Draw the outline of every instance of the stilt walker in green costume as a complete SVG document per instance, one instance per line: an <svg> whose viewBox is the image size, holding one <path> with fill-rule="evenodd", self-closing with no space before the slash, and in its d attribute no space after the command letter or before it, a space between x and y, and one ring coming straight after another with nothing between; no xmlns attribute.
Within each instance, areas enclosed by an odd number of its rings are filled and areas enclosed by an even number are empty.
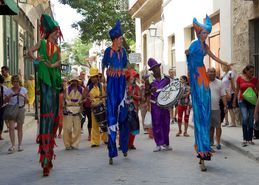
<svg viewBox="0 0 259 185"><path fill-rule="evenodd" d="M60 68L61 62L60 53L60 49L58 45L58 39L62 37L62 34L58 23L46 14L41 15L41 20L40 33L43 38L34 46L30 49L29 54L33 59L39 61L38 74L38 81L40 93L40 124L39 135L37 139L39 146L40 162L43 169L43 176L49 176L49 170L53 167L52 160L54 156L54 150L53 150L55 143L54 139L58 125L59 118L58 117L59 98L58 97L60 89L62 84ZM35 51L38 51L38 57L33 56Z"/></svg>

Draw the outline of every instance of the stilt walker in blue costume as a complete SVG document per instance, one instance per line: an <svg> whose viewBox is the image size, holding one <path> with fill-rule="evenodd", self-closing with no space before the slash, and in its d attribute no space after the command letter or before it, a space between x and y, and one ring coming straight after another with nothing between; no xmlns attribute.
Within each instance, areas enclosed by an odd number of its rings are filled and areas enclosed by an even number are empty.
<svg viewBox="0 0 259 185"><path fill-rule="evenodd" d="M186 53L187 57L188 69L190 77L190 82L192 98L193 114L194 119L195 135L195 148L197 152L197 157L200 158L200 165L201 171L206 171L204 160L211 160L211 151L209 133L210 125L211 103L211 95L209 85L209 80L207 76L205 67L203 61L205 55L207 54L213 59L217 62L223 65L228 65L228 63L224 62L218 58L211 52L209 47L205 42L208 36L212 29L212 24L210 19L207 15L205 24L200 24L195 17L193 20L193 25L197 35L198 40L193 41Z"/></svg>
<svg viewBox="0 0 259 185"><path fill-rule="evenodd" d="M128 139L129 129L127 123L127 109L125 105L126 85L125 69L127 65L127 57L125 49L122 46L123 39L119 20L117 20L116 24L109 32L110 37L112 41L112 46L107 48L106 48L102 62L102 73L104 73L104 69L107 68L106 75L107 73L107 100L106 104L107 108L108 135L109 164L113 164L113 158L118 155L116 144L117 127L117 123L119 124L120 140L120 146L123 153L125 157L127 156L128 146Z"/></svg>

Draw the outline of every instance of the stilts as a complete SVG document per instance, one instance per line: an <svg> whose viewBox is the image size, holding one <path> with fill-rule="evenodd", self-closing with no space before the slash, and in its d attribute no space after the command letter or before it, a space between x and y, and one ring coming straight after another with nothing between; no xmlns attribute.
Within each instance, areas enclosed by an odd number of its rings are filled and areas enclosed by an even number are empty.
<svg viewBox="0 0 259 185"><path fill-rule="evenodd" d="M203 172L207 171L207 168L206 168L204 160L200 159L200 163L199 161L201 171Z"/></svg>

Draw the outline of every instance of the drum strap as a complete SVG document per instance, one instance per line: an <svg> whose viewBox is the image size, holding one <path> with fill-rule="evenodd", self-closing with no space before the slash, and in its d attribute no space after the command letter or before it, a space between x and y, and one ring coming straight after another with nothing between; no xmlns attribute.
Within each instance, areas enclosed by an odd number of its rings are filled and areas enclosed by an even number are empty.
<svg viewBox="0 0 259 185"><path fill-rule="evenodd" d="M151 103L156 104L157 104L157 102L153 100L150 100Z"/></svg>

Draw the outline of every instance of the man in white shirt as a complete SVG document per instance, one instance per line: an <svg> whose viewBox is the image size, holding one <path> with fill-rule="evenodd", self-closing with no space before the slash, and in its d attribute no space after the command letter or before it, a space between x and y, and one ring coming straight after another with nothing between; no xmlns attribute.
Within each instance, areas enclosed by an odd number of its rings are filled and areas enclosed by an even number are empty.
<svg viewBox="0 0 259 185"><path fill-rule="evenodd" d="M217 144L216 147L219 151L221 148L220 140L222 131L221 126L221 122L220 109L219 102L221 98L222 100L224 105L224 109L225 113L227 110L226 91L221 81L221 80L216 79L216 69L214 68L209 68L207 71L210 82L211 96L211 122L210 137L211 143L213 146L214 140L214 131L216 127L216 140Z"/></svg>

